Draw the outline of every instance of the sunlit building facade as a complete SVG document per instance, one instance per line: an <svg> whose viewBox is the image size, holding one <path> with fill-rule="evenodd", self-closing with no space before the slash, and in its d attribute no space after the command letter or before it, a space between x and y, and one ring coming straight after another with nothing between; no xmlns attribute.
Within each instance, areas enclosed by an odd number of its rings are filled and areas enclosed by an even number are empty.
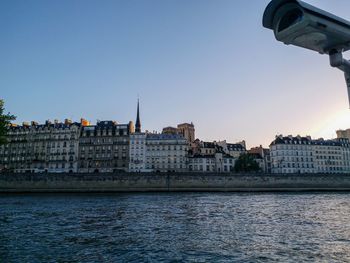
<svg viewBox="0 0 350 263"><path fill-rule="evenodd" d="M337 138L341 139L339 138L345 138L349 140L350 140L350 129L345 129L347 130L338 130L336 131L337 137Z"/></svg>
<svg viewBox="0 0 350 263"><path fill-rule="evenodd" d="M193 142L196 138L195 137L195 128L193 123L182 123L177 125L178 133L184 137L188 142L189 143Z"/></svg>
<svg viewBox="0 0 350 263"><path fill-rule="evenodd" d="M163 128L162 133L165 134L171 134L173 135L178 134L185 138L188 142L190 144L195 141L195 128L193 123L183 123L177 125L177 128L170 126Z"/></svg>

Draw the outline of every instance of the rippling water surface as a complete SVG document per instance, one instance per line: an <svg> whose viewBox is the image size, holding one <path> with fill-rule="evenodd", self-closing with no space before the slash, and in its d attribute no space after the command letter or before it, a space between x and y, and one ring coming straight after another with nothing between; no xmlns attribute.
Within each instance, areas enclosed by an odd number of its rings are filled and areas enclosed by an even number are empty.
<svg viewBox="0 0 350 263"><path fill-rule="evenodd" d="M169 194L126 194L74 195L0 195L0 262L179 262L184 261L189 262L350 262L350 193L337 194L329 193L278 194L198 193L173 193Z"/></svg>

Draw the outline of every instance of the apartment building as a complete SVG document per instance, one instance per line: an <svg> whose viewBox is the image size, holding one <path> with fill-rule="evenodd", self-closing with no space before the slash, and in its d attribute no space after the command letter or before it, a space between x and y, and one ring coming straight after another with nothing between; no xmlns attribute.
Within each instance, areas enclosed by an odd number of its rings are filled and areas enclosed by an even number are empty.
<svg viewBox="0 0 350 263"><path fill-rule="evenodd" d="M92 173L103 172L101 173L113 172L128 171L129 165L129 137L135 130L133 123L131 121L127 124L119 124L114 121L100 121L95 125L91 125L82 127L79 142L79 167L78 171L81 173Z"/></svg>
<svg viewBox="0 0 350 263"><path fill-rule="evenodd" d="M349 164L350 158L350 144L348 139L344 138L328 140L320 139L312 140L310 136L303 137L299 136L294 137L290 135L285 137L281 135L275 137L275 140L270 144L271 168L272 173L350 173L350 168Z"/></svg>
<svg viewBox="0 0 350 263"><path fill-rule="evenodd" d="M146 151L145 154L146 167L146 171L167 172L182 172L188 170L188 143L186 139L182 136L178 134L147 134L145 140Z"/></svg>
<svg viewBox="0 0 350 263"><path fill-rule="evenodd" d="M129 155L129 172L146 172L146 138L147 134L145 133L140 133L142 132L138 133L130 134Z"/></svg>
<svg viewBox="0 0 350 263"><path fill-rule="evenodd" d="M50 172L54 173L71 172L77 172L78 162L78 151L79 135L81 123L74 123L67 119L63 123L56 120L52 123L46 120L45 124L39 124L33 121L30 123L25 122L21 125L12 125L9 130L8 135L8 143L4 145L0 146L0 164L5 171L20 173L23 172Z"/></svg>

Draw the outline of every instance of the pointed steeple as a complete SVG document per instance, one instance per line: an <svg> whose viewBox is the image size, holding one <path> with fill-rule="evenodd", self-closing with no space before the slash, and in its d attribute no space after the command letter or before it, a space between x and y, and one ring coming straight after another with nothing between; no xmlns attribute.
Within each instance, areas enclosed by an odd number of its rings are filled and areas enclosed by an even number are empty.
<svg viewBox="0 0 350 263"><path fill-rule="evenodd" d="M137 116L136 120L135 131L136 133L140 133L141 131L141 125L139 111L139 100L138 98L137 109Z"/></svg>

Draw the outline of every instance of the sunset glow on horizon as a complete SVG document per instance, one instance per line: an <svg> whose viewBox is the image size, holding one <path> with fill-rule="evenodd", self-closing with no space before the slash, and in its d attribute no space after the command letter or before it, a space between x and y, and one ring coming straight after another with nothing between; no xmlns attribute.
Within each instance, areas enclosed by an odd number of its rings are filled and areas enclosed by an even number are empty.
<svg viewBox="0 0 350 263"><path fill-rule="evenodd" d="M0 2L0 29L2 33L0 55L0 75L1 97L5 100L6 109L17 116L17 123L34 120L41 122L47 120L71 118L77 121L82 117L93 122L97 120L114 120L125 123L136 118L136 104L139 93L141 117L144 129L151 131L185 122L194 122L196 130L196 137L203 140L226 140L230 142L245 140L249 147L261 145L267 147L277 134L308 135L315 137L335 138L335 130L350 128L350 115L346 87L342 73L330 67L328 57L277 42L269 31L262 27L262 14L269 0L239 1L222 0L218 1L162 1L158 0L142 1L45 1L37 0L29 2L13 0ZM349 20L350 1L307 0L312 4Z"/></svg>

